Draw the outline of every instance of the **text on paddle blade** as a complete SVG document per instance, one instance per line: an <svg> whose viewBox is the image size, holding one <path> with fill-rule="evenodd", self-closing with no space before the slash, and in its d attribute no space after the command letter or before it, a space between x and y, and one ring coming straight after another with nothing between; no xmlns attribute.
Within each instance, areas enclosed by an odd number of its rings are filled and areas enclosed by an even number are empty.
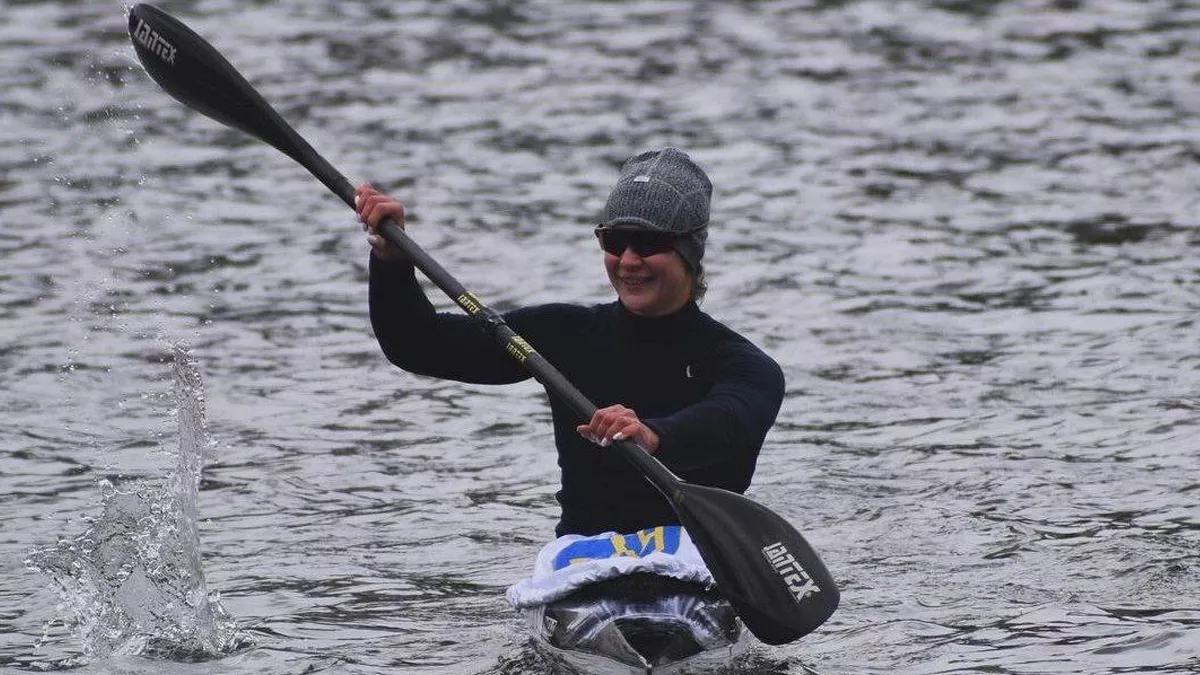
<svg viewBox="0 0 1200 675"><path fill-rule="evenodd" d="M777 542L763 547L762 551L765 557L785 583L797 602L801 601L808 595L812 593L819 593L820 589L814 581L803 568L799 562L783 543Z"/></svg>
<svg viewBox="0 0 1200 675"><path fill-rule="evenodd" d="M156 55L169 65L174 65L177 49L141 19L139 19L138 24L133 33L133 38L145 48Z"/></svg>

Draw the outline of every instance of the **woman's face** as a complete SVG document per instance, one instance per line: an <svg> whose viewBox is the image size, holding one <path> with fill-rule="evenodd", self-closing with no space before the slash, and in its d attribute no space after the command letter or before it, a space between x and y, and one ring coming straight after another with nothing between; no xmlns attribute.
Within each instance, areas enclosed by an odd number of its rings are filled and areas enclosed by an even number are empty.
<svg viewBox="0 0 1200 675"><path fill-rule="evenodd" d="M641 257L630 245L620 255L604 252L604 263L609 279L621 302L631 313L648 317L664 316L680 309L689 301L693 285L692 277L680 255L673 249Z"/></svg>

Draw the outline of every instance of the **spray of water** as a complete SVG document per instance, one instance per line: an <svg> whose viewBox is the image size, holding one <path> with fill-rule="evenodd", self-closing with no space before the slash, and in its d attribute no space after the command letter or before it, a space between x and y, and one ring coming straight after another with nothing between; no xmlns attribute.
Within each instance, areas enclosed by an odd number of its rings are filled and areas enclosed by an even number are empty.
<svg viewBox="0 0 1200 675"><path fill-rule="evenodd" d="M243 646L246 640L220 603L217 593L208 591L201 562L198 528L197 499L202 467L212 449L206 431L202 382L197 364L183 348L174 348L173 368L179 435L177 463L172 473L161 481L140 480L118 485L102 481L103 501L101 516L89 518L86 531L75 537L62 537L52 546L33 552L27 563L50 577L60 594L62 619L79 637L89 660L114 655L136 655L180 661L204 660L223 656Z"/></svg>

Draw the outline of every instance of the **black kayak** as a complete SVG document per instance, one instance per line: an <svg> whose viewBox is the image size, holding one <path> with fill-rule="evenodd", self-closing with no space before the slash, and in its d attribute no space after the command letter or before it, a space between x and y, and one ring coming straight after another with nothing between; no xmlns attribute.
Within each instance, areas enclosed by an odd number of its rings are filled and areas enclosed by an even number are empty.
<svg viewBox="0 0 1200 675"><path fill-rule="evenodd" d="M714 672L726 667L748 646L749 636L731 605L709 586L650 573L640 572L590 583L557 600L525 610L530 620L533 644L558 672L592 675L622 674L657 675Z"/></svg>

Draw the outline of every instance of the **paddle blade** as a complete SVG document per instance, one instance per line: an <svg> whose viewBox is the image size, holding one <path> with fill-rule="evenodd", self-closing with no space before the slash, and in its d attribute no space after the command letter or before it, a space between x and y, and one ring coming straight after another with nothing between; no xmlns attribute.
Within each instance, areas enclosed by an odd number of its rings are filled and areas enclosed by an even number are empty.
<svg viewBox="0 0 1200 675"><path fill-rule="evenodd" d="M676 487L673 501L682 522L715 578L718 591L729 600L751 633L764 643L775 645L791 642L813 631L832 615L839 603L840 594L831 576L815 552L792 526L775 513L743 496L716 488L682 483Z"/></svg>
<svg viewBox="0 0 1200 675"><path fill-rule="evenodd" d="M143 3L134 6L129 13L129 32L139 60L151 78L173 97L187 106L225 125L238 129L271 145L297 161L351 205L353 189L272 107L214 47L176 18L152 5Z"/></svg>

